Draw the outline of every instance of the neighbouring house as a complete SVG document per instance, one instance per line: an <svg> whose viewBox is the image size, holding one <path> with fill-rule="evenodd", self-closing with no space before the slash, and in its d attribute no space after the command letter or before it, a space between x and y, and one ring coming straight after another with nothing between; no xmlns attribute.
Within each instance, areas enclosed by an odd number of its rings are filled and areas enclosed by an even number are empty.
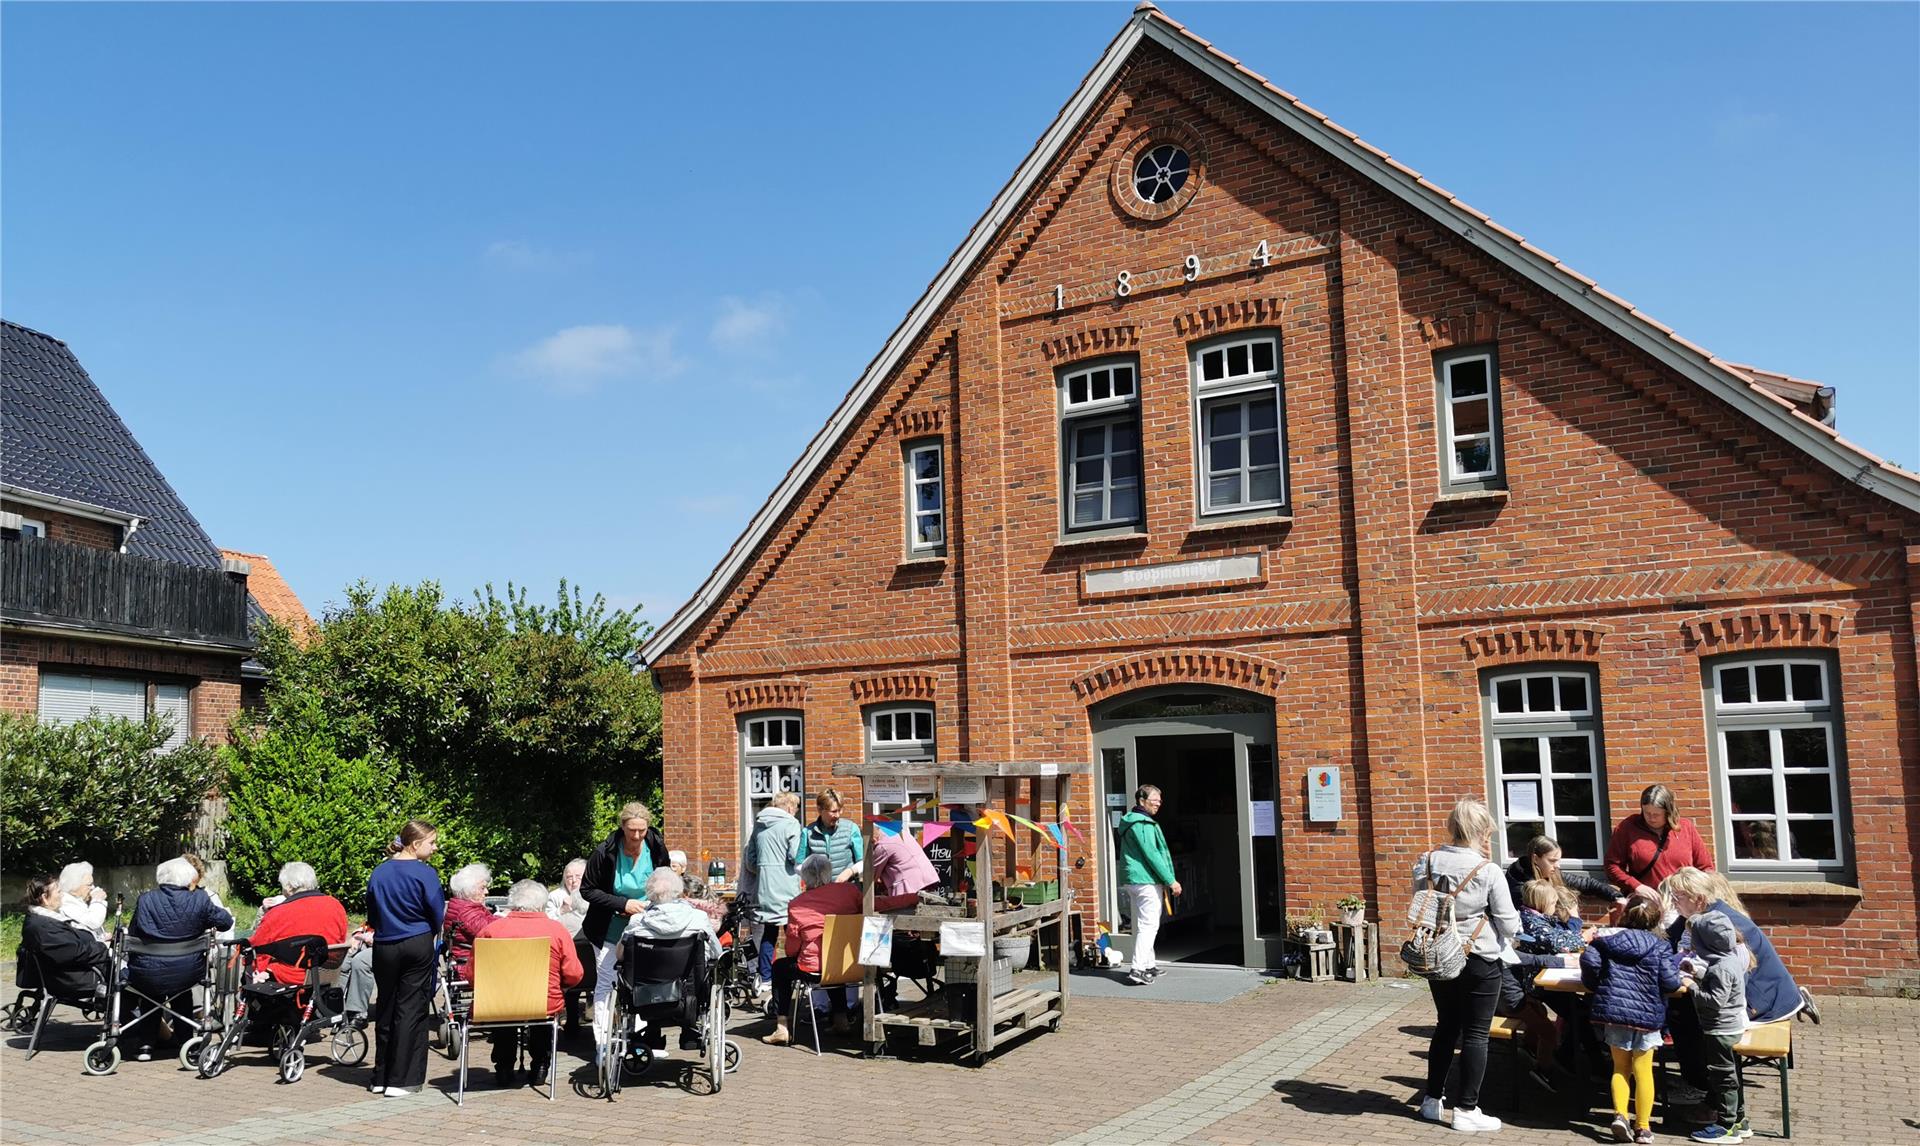
<svg viewBox="0 0 1920 1146"><path fill-rule="evenodd" d="M754 812L777 789L858 788L832 768L873 757L926 762L925 791L947 761L1089 762L1094 776L1068 803L1089 838L1073 883L1077 911L1129 936L1104 824L1153 783L1186 898L1161 932L1160 956L1273 966L1289 916L1359 892L1391 930L1416 863L1461 795L1484 797L1499 819L1498 861L1546 833L1574 867L1598 872L1611 830L1651 782L1667 783L1803 984L1881 992L1920 988L1913 845L1920 836L1920 479L1837 435L1832 388L1719 359L1641 313L1143 3L704 585L642 648L662 691L666 817L690 854L733 854Z"/></svg>
<svg viewBox="0 0 1920 1146"><path fill-rule="evenodd" d="M227 561L248 565L250 626L268 618L289 629L297 640L304 641L314 629L314 622L295 592L266 555L222 548L220 552ZM268 672L258 659L250 657L242 666L242 708L252 712L263 705Z"/></svg>
<svg viewBox="0 0 1920 1146"><path fill-rule="evenodd" d="M151 713L171 715L177 738L222 739L242 700L242 668L252 651L248 563L223 556L65 342L8 321L0 326L0 673L0 709L34 714L47 723L81 718L93 711L137 719Z"/></svg>

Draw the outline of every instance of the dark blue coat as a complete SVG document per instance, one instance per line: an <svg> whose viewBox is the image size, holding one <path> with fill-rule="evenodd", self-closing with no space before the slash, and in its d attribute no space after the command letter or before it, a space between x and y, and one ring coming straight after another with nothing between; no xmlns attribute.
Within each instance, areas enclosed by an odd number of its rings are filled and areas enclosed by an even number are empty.
<svg viewBox="0 0 1920 1146"><path fill-rule="evenodd" d="M136 937L150 941L173 942L197 938L210 931L221 931L234 926L232 914L214 904L204 890L162 886L139 895L128 931ZM205 955L161 957L132 954L127 963L134 979L158 992L174 993L185 989L198 980L204 967Z"/></svg>
<svg viewBox="0 0 1920 1146"><path fill-rule="evenodd" d="M1715 901L1706 910L1724 914L1732 921L1742 942L1756 960L1746 979L1746 999L1750 1017L1756 1023L1772 1022L1796 1012L1802 1002L1799 988L1767 937L1748 916L1722 901ZM1672 943L1678 944L1686 929L1686 917L1679 918L1669 932Z"/></svg>
<svg viewBox="0 0 1920 1146"><path fill-rule="evenodd" d="M1582 981L1594 995L1591 1016L1593 1022L1657 1032L1665 1026L1667 1011L1667 995L1681 986L1680 974L1671 950L1659 933L1629 929L1597 937L1580 958Z"/></svg>

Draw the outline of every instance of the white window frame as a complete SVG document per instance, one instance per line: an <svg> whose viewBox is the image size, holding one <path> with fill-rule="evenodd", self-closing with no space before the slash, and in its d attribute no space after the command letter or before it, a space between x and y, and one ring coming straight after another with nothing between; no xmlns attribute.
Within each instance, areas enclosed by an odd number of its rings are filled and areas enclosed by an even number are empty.
<svg viewBox="0 0 1920 1146"><path fill-rule="evenodd" d="M936 737L935 712L931 703L883 705L870 709L866 721L869 758L924 760L931 762L934 758ZM896 735L902 717L908 718L912 725L907 736ZM887 736L880 735L883 724L890 730ZM926 733L924 737L918 735L923 724Z"/></svg>
<svg viewBox="0 0 1920 1146"><path fill-rule="evenodd" d="M1540 822L1542 833L1563 844L1567 828L1592 832L1593 857L1564 857L1562 863L1572 869L1597 872L1602 869L1611 826L1604 759L1604 738L1597 697L1598 679L1594 670L1574 666L1530 664L1484 674L1483 729L1491 795L1489 805L1496 818L1495 856L1503 865L1516 858L1507 841L1508 820L1507 781L1538 783L1539 816L1518 819L1522 823ZM1563 815L1555 808L1554 778L1591 782L1594 806L1591 815ZM1583 773L1554 771L1551 750L1552 740L1582 738L1587 742L1588 770ZM1502 770L1503 742L1533 740L1540 765L1536 773L1515 773ZM1518 680L1521 685L1522 711L1500 712L1497 700L1501 683ZM1562 680L1575 677L1584 683L1585 705L1574 708L1563 707ZM1528 680L1552 679L1552 708L1534 709Z"/></svg>
<svg viewBox="0 0 1920 1146"><path fill-rule="evenodd" d="M1139 367L1133 358L1108 358L1063 369L1058 377L1061 469L1061 520L1063 532L1070 535L1137 533L1145 526L1144 444L1139 403ZM1077 463L1084 460L1078 454L1077 432L1098 427L1104 428L1102 516L1085 522L1076 518ZM1137 511L1131 516L1116 516L1113 511L1114 492L1131 487ZM1130 452L1135 455L1135 474L1130 478L1114 479L1113 460ZM1130 426L1134 439L1134 451L1113 451L1114 427ZM1107 378L1107 395L1096 398L1093 388L1103 373ZM1083 397L1074 398L1076 383L1082 384ZM1119 378L1127 378L1125 393L1120 393Z"/></svg>
<svg viewBox="0 0 1920 1146"><path fill-rule="evenodd" d="M1261 332L1196 343L1190 348L1197 503L1202 518L1283 512L1289 500L1287 424L1282 379L1281 341L1276 333ZM1213 504L1211 457L1214 439L1210 436L1210 409L1230 402L1242 405L1241 431L1235 439L1240 443L1241 457L1237 472L1242 480L1243 501L1220 505ZM1246 418L1251 402L1270 395L1274 404L1276 453L1277 498L1252 501L1251 488L1253 470L1248 449L1252 435ZM1263 371L1254 367L1255 346L1266 346L1271 366ZM1237 372L1232 369L1232 350L1246 348L1247 368ZM1207 378L1209 359L1219 355L1220 377Z"/></svg>
<svg viewBox="0 0 1920 1146"><path fill-rule="evenodd" d="M119 690L124 697L130 689L138 692L140 703L140 716L131 718L125 713L107 711L105 715L144 720L169 709L178 714L179 718L169 737L160 747L161 752L171 752L185 744L193 735L193 682L179 679L154 679L122 674L75 671L62 668L48 668L40 671L36 695L36 718L41 724L54 725L66 723L49 712L46 703L46 690L56 682L85 682L89 692L97 693L96 682L113 681L123 687ZM101 713L103 709L94 705L86 715Z"/></svg>
<svg viewBox="0 0 1920 1146"><path fill-rule="evenodd" d="M1812 878L1844 877L1851 868L1851 825L1845 764L1843 706L1837 694L1838 667L1830 657L1784 654L1738 654L1705 663L1706 709L1712 754L1716 845L1729 873ZM1789 729L1819 728L1825 736L1829 756L1825 767L1787 766L1782 735ZM1832 823L1835 853L1833 859L1803 859L1792 856L1792 823L1822 821ZM1787 778L1794 775L1827 775L1830 812L1793 812L1787 801ZM1732 784L1735 776L1771 776L1773 810L1769 813L1734 813L1732 806ZM1768 748L1768 768L1734 770L1730 765L1728 735L1741 732L1766 732ZM1734 848L1736 823L1772 822L1778 859L1739 857ZM1787 689L1786 699L1769 701L1758 700L1758 667L1781 666ZM1797 697L1792 675L1795 667L1814 667L1819 673L1821 695L1818 700ZM1748 701L1722 702L1723 674L1744 673L1748 684Z"/></svg>
<svg viewBox="0 0 1920 1146"><path fill-rule="evenodd" d="M744 833L750 833L759 811L767 805L776 792L790 790L805 795L804 715L796 710L751 713L742 717L739 724L741 805ZM755 791L754 778L758 770L764 770L769 783L760 791ZM779 744L768 744L770 731L779 728ZM761 731L761 744L753 745L753 733L756 728Z"/></svg>
<svg viewBox="0 0 1920 1146"><path fill-rule="evenodd" d="M48 529L46 520L24 517L20 519L20 532L23 539L29 537L45 540L48 536ZM30 528L33 532L29 533Z"/></svg>
<svg viewBox="0 0 1920 1146"><path fill-rule="evenodd" d="M947 523L945 491L946 475L943 440L936 438L908 443L905 448L905 481L907 549L911 556L937 556L946 553ZM937 524L937 538L930 542L922 542L920 526L925 519L933 519ZM929 478L920 477L919 458L930 454L935 460L935 474ZM919 497L922 489L931 486L935 491L936 509L921 508Z"/></svg>
<svg viewBox="0 0 1920 1146"><path fill-rule="evenodd" d="M1497 488L1505 481L1504 438L1499 397L1500 386L1497 354L1490 348L1441 352L1436 361L1442 477L1448 488ZM1457 397L1453 391L1453 372L1455 367L1471 362L1484 363L1487 388L1485 394ZM1485 471L1461 472L1457 467L1456 442L1485 438L1489 446L1489 468ZM1487 431L1456 434L1454 413L1457 406L1483 402L1487 407Z"/></svg>

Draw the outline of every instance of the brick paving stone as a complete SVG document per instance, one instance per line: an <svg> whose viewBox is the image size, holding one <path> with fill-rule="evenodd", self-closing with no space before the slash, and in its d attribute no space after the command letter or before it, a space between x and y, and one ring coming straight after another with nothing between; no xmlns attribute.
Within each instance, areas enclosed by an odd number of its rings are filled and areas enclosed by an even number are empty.
<svg viewBox="0 0 1920 1146"><path fill-rule="evenodd" d="M368 1068L336 1069L317 1058L300 1084L279 1086L264 1054L250 1054L219 1080L199 1080L170 1062L128 1063L108 1079L81 1076L78 1053L96 1032L68 1025L51 1029L40 1057L25 1063L17 1049L0 1055L0 1142L116 1144L464 1143L631 1142L706 1144L830 1140L852 1146L933 1138L1032 1146L1053 1141L1241 1144L1428 1143L1458 1141L1447 1129L1417 1122L1407 1101L1419 1090L1430 1005L1423 989L1281 982L1221 1005L1166 1003L1145 998L1077 999L1061 1032L1031 1036L977 1069L940 1061L866 1060L837 1045L824 1056L757 1043L765 1023L741 1023L744 1065L718 1097L686 1091L666 1077L648 1077L611 1104L577 1096L568 1085L569 1071L587 1072L584 1059L566 1054L560 1098L551 1104L535 1090L494 1091L482 1065L463 1111L452 1105L452 1064L433 1059L427 1093L397 1102L367 1094ZM1796 1026L1795 1142L1919 1142L1920 1092L1906 1064L1920 1039L1920 1003L1893 999L1831 999L1824 1026ZM1592 1141L1604 1116L1580 1096L1546 1097L1523 1089L1524 1113L1507 1109L1506 1048L1495 1048L1486 1105L1511 1122L1503 1143ZM1748 1076L1756 1124L1777 1132L1777 1093L1769 1072Z"/></svg>

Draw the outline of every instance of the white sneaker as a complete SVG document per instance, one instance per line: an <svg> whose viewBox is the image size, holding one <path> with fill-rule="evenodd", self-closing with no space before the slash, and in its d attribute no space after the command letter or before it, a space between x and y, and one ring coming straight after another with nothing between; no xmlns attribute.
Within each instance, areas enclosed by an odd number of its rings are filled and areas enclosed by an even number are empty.
<svg viewBox="0 0 1920 1146"><path fill-rule="evenodd" d="M1445 1123L1445 1114L1443 1101L1436 1097L1429 1096L1423 1098L1419 1108L1419 1117L1424 1120L1439 1123Z"/></svg>
<svg viewBox="0 0 1920 1146"><path fill-rule="evenodd" d="M388 1086L384 1092L384 1097L389 1099L407 1097L416 1092L418 1088Z"/></svg>
<svg viewBox="0 0 1920 1146"><path fill-rule="evenodd" d="M370 1093L377 1095L384 1094L387 1088L384 1085L374 1084L369 1086Z"/></svg>
<svg viewBox="0 0 1920 1146"><path fill-rule="evenodd" d="M1454 1130L1469 1133L1492 1133L1502 1130L1502 1123L1498 1118L1484 1113L1476 1108L1456 1108L1453 1115L1452 1126Z"/></svg>

